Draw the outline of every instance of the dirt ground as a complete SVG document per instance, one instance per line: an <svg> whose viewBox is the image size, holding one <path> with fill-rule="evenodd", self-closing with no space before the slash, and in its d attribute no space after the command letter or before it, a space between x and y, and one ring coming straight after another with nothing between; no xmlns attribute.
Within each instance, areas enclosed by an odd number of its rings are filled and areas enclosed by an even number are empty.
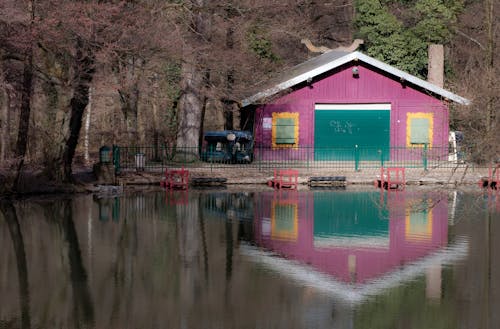
<svg viewBox="0 0 500 329"><path fill-rule="evenodd" d="M430 169L426 171L422 169L405 169L406 181L408 185L444 185L448 186L471 185L477 185L481 178L488 176L488 168L483 168L471 167L463 165L455 168L438 168ZM202 177L227 178L227 185L255 185L266 184L268 180L272 179L274 174L272 170L267 170L261 171L249 169L250 170L243 170L239 167L234 169L212 169L214 170L199 168L189 169L190 179ZM380 178L380 169L360 170L362 171L348 170L316 169L314 170L298 169L299 174L298 179L299 184L307 185L310 177L321 176L344 176L348 185L372 185L376 180ZM124 185L159 184L163 176L162 172L143 172L129 171L117 176L116 185Z"/></svg>
<svg viewBox="0 0 500 329"><path fill-rule="evenodd" d="M162 171L144 171L138 172L134 170L125 171L115 176L114 182L103 182L98 180L91 167L79 167L74 169L74 184L54 184L44 177L40 172L34 171L24 172L21 179L19 194L78 193L89 193L102 191L104 186L120 186L120 188L159 187L163 176ZM422 169L405 169L405 178L407 185L445 187L450 188L471 186L476 187L481 179L488 176L488 168L473 167L465 165L461 165L454 168L432 168L426 171ZM266 170L248 169L240 167L233 168L189 168L190 183L194 178L226 178L226 186L241 188L268 188L266 184L273 176L273 170ZM312 170L304 169L298 169L299 188L308 188L309 177L320 176L345 176L347 186L361 185L373 185L376 180L380 178L380 169L374 169L357 171L351 170L316 169ZM0 171L0 195L10 194L6 189L10 178L8 172Z"/></svg>

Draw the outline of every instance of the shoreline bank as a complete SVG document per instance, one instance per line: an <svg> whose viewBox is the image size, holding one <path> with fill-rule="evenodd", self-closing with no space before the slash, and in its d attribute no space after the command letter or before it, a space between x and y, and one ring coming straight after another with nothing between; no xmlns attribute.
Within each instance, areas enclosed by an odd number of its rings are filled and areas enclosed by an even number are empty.
<svg viewBox="0 0 500 329"><path fill-rule="evenodd" d="M90 168L86 168L75 173L74 178L74 184L55 184L43 178L32 176L26 176L23 181L22 190L14 195L72 194L83 193L98 193L103 190L105 186L117 186L122 189L145 187L159 187L164 175L162 171L126 171L115 176L114 182L103 182L98 180ZM480 188L480 181L488 176L488 167L475 167L463 165L453 168L433 168L426 170L419 168L405 168L406 186L425 186L445 188L472 187ZM267 182L273 178L273 170L246 170L239 167L227 169L188 168L190 181L195 178L222 178L226 181L224 185L236 188L241 187L246 187L259 189L264 188L272 188L267 186ZM345 176L345 186L373 186L375 181L380 178L380 168L373 169L364 169L359 171L351 170L315 169L298 169L298 181L299 189L309 188L308 182L310 177ZM8 191L1 191L0 196L5 196L9 195Z"/></svg>

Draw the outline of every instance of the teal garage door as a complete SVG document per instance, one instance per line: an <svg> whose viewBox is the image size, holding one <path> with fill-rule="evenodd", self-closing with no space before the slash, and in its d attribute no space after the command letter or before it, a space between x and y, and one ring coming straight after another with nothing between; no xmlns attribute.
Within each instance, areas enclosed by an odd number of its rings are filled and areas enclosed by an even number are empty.
<svg viewBox="0 0 500 329"><path fill-rule="evenodd" d="M387 160L389 156L390 134L390 104L315 104L315 128L314 132L315 152L315 160L353 160L357 157L360 160L378 160L382 159Z"/></svg>

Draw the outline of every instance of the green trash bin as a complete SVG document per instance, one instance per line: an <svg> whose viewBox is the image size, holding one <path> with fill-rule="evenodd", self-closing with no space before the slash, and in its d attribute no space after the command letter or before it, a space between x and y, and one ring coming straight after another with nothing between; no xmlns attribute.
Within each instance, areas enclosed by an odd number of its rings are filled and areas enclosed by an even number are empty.
<svg viewBox="0 0 500 329"><path fill-rule="evenodd" d="M112 155L111 148L107 146L102 146L99 150L99 162L102 164L107 164L112 162Z"/></svg>

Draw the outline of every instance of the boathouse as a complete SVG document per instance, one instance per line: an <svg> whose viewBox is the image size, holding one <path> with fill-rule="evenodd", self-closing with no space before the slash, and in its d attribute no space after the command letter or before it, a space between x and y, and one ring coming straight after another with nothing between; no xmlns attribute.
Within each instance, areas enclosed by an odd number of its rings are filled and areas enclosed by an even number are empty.
<svg viewBox="0 0 500 329"><path fill-rule="evenodd" d="M242 102L243 109L255 111L254 130L256 146L255 153L262 159L276 159L280 156L290 159L303 159L306 152L308 160L352 160L356 156L364 160L389 160L395 157L409 158L415 149L434 150L435 155L445 160L448 156L449 110L450 102L467 105L469 100L444 89L440 86L407 73L360 52L344 52L332 50L294 67Z"/></svg>

